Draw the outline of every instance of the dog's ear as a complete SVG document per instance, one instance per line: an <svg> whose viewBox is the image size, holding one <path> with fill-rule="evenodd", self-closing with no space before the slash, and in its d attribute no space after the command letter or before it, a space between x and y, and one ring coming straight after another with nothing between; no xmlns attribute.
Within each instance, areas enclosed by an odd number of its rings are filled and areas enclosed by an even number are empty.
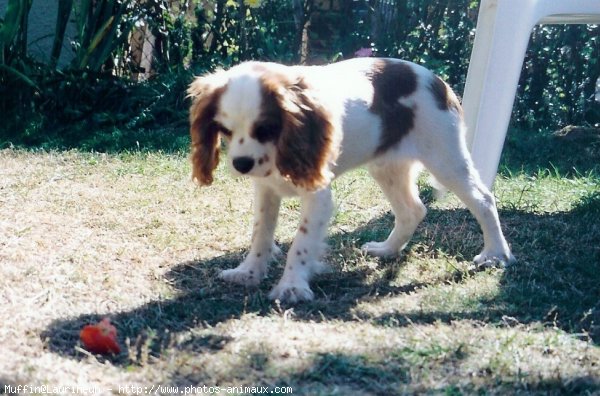
<svg viewBox="0 0 600 396"><path fill-rule="evenodd" d="M214 120L218 107L218 102L225 88L226 82L219 72L208 76L197 78L190 85L187 91L192 100L192 104L190 108L191 161L192 165L192 177L199 185L210 185L213 181L213 172L219 161L220 143L219 126Z"/></svg>
<svg viewBox="0 0 600 396"><path fill-rule="evenodd" d="M334 127L329 113L325 107L313 96L310 88L302 78L291 80L283 76L274 75L265 78L263 82L266 96L275 100L281 112L281 131L275 143L277 151L276 165L283 176L291 180L294 184L310 190L314 190L327 185L334 178L329 166L337 159L337 145L334 139Z"/></svg>

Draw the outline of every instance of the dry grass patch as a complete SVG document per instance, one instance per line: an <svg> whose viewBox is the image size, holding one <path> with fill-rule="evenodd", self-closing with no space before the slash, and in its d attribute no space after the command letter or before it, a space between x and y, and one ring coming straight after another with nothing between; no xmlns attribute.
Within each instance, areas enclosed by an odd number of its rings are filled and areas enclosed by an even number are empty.
<svg viewBox="0 0 600 396"><path fill-rule="evenodd" d="M200 189L191 184L187 154L152 153L101 154L76 152L33 152L0 150L0 320L0 384L95 385L107 393L117 393L119 385L291 386L295 394L506 393L600 392L600 305L600 209L595 194L599 182L595 173L564 178L551 173L521 174L500 180L496 189L504 228L520 263L513 269L468 273L469 262L483 244L477 224L452 196L429 204L429 214L406 251L396 260L366 258L356 247L369 240L385 238L393 223L387 203L363 170L355 172L335 182L337 209L331 228L328 258L334 271L314 280L315 301L294 307L278 306L265 297L282 271L282 260L272 265L272 273L260 288L244 290L221 282L215 277L220 270L236 266L246 253L250 236L252 190L249 181L231 179L221 167L213 187ZM88 355L79 345L78 332L82 325L108 315L118 328L124 353L106 358ZM285 200L276 237L285 251L298 222L298 200ZM432 192L423 185L425 198Z"/></svg>

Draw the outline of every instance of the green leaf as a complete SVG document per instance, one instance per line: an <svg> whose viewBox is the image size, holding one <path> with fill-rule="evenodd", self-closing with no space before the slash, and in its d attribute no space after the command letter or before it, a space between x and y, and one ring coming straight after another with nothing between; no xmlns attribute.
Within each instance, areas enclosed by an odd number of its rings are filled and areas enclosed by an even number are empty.
<svg viewBox="0 0 600 396"><path fill-rule="evenodd" d="M9 0L5 14L4 19L0 25L0 49L2 49L11 43L18 32L20 25L25 4L19 0Z"/></svg>
<svg viewBox="0 0 600 396"><path fill-rule="evenodd" d="M34 89L39 92L40 88L30 78L21 72L14 68L7 65L1 64L0 65L0 70L4 70L12 74L21 80Z"/></svg>
<svg viewBox="0 0 600 396"><path fill-rule="evenodd" d="M107 38L103 43L103 45L98 49L95 61L90 65L95 70L99 70L102 65L114 50L120 45L122 40L126 39L134 25L133 21L129 20L127 24L119 26L119 20L120 21L127 10L127 6L131 2L128 0L121 3L118 11L115 15L115 22L112 26ZM119 31L118 30L120 26L121 30L118 36Z"/></svg>
<svg viewBox="0 0 600 396"><path fill-rule="evenodd" d="M57 17L56 24L55 33L51 55L50 62L51 67L55 68L61 53L65 33L67 24L70 16L73 4L73 0L59 0Z"/></svg>
<svg viewBox="0 0 600 396"><path fill-rule="evenodd" d="M81 69L85 68L88 64L89 59L92 55L98 46L102 41L109 33L115 18L113 15L103 25L99 30L94 36L91 42L88 47L85 51L85 54L81 60L79 64L79 68Z"/></svg>

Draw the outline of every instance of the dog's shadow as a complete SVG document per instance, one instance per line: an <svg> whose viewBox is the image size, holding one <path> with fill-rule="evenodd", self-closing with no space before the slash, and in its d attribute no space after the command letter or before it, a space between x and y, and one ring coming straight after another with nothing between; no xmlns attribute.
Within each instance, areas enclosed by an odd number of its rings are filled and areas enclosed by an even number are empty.
<svg viewBox="0 0 600 396"><path fill-rule="evenodd" d="M168 348L175 347L210 352L223 348L230 340L216 333L188 338L183 342L174 342L175 336L193 328L213 326L248 313L267 315L289 308L268 300L268 293L282 274L284 259L272 265L268 276L259 288L246 288L226 283L217 278L221 270L235 267L243 258L247 251L236 251L204 261L190 261L175 265L167 275L168 280L180 291L174 298L154 301L131 310L114 313L110 317L119 329L120 342L126 346L126 351L111 359L114 365L128 365L139 356L143 348L149 349L150 355L159 356ZM395 325L457 320L466 318L501 324L507 314L523 324L535 321L548 322L548 311L570 312L570 318L586 317L587 322L577 324L567 321L558 323L565 331L580 332L582 325L596 344L600 341L600 330L592 324L600 322L600 307L596 304L600 297L600 259L591 270L588 260L586 265L562 266L561 257L553 256L545 262L535 262L536 255L528 244L530 229L564 229L565 222L586 222L575 213L540 215L516 211L504 211L501 215L515 254L520 260L519 264L504 271L500 281L501 289L495 299L483 301L476 312L437 312L417 315L391 314L396 316ZM346 246L358 246L371 239L374 234L387 234L393 223L392 215L388 214L372 220L354 231L334 233L330 238L331 249L329 257L334 259L334 271L317 277L311 284L316 301L295 305L294 312L296 320L320 321L333 319L349 321L357 320L352 308L365 299L384 299L395 295L411 293L420 288L451 282L459 283L473 275L465 271L457 270L425 283L416 282L395 286L394 281L405 264L406 252L391 260L377 260L378 269L363 265L354 266L351 270L342 270L340 262L361 261L365 260L357 248ZM431 209L427 221L420 226L408 249L415 245L430 244L431 249L452 257L473 257L482 243L477 223L465 209L441 210ZM77 359L83 358L86 354L78 346L79 331L85 324L98 321L102 316L96 314L86 314L74 318L54 320L43 333L42 337L52 352ZM552 280L542 274L550 267L562 274L569 272L569 285L558 285L555 275ZM549 288L562 287L560 296L553 292L538 299L540 284ZM447 237L458 232L476 236L473 244L465 244L460 235ZM386 314L379 318L373 318L375 323L390 323ZM520 222L529 222L528 230L519 231ZM442 224L435 221L438 216L451 216ZM584 289L589 298L583 299L576 293ZM600 235L594 234L591 239L600 246ZM574 260L581 261L594 259L586 256ZM538 301L538 306L531 309L531 301ZM501 312L497 306L509 307ZM283 245L284 252L290 247ZM374 270L378 276L373 280Z"/></svg>

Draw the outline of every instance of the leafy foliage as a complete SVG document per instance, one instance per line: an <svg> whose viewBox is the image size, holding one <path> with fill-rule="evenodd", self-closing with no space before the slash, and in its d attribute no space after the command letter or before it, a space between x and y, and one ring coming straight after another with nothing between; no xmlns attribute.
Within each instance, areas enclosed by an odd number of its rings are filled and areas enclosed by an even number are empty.
<svg viewBox="0 0 600 396"><path fill-rule="evenodd" d="M515 119L521 127L534 128L543 128L548 126L576 124L588 124L592 125L600 123L600 103L595 100L596 83L600 76L600 26L572 25L559 27L553 26L538 26L534 30L521 76L515 107Z"/></svg>
<svg viewBox="0 0 600 396"><path fill-rule="evenodd" d="M141 144L147 148L179 149L184 145L175 143L183 135L187 134L187 119L183 113L187 107L184 94L193 74L186 72L167 74L142 84L101 72L71 70L65 71L43 72L36 76L43 89L26 98L29 102L21 102L22 107L11 121L14 128L7 128L4 134L7 144L20 144L28 146L63 147L81 147L103 151L137 147ZM24 130L19 130L19 126L24 126ZM174 133L174 129L179 129L179 133Z"/></svg>
<svg viewBox="0 0 600 396"><path fill-rule="evenodd" d="M186 102L183 92L193 75L250 59L297 63L319 63L353 57L357 49L368 48L377 56L398 57L424 64L446 79L460 93L464 87L478 12L478 2L473 0L451 0L444 2L413 0L359 0L338 2L307 0L206 0L148 0L144 2L129 0L60 0L52 49L48 65L29 58L27 50L28 16L32 0L8 0L4 18L0 22L0 111L7 116L0 132L0 144L49 144L61 147L84 145L106 150L111 139L128 144L138 144L139 131L176 126L178 138L185 136ZM535 28L524 65L513 115L514 126L531 130L559 129L570 124L592 126L600 124L600 104L595 98L600 71L600 26L539 26ZM146 25L155 39L152 66L154 74L149 81L137 82L131 80L140 69L132 60L128 40L130 31ZM72 45L74 59L66 69L57 70L69 17L76 23L76 36ZM100 138L90 140L90 130ZM156 145L150 141L141 144Z"/></svg>
<svg viewBox="0 0 600 396"><path fill-rule="evenodd" d="M126 17L131 1L127 0L105 0L99 1L85 0L80 2L71 3L75 10L78 37L75 48L74 68L78 70L87 69L94 71L99 71L114 52L127 38L135 20L135 16ZM64 19L66 12L62 15Z"/></svg>

